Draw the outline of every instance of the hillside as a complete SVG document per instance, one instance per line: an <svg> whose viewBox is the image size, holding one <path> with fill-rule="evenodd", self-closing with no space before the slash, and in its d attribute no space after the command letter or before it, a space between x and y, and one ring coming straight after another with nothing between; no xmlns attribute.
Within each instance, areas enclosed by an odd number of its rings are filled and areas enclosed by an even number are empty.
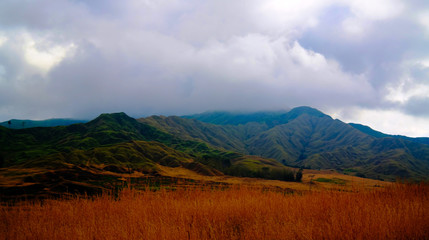
<svg viewBox="0 0 429 240"><path fill-rule="evenodd" d="M245 135L245 129L232 126L221 126L212 124L208 124L204 122L192 119L187 119L175 116L168 117L162 116L150 116L152 117L136 119L141 123L145 123L163 131L167 132L182 139L204 142L216 147L220 147L224 149L233 150L243 152L245 151L245 145L243 135Z"/></svg>
<svg viewBox="0 0 429 240"><path fill-rule="evenodd" d="M214 112L182 117L160 117L154 116L138 120L144 122L183 139L200 140L212 146L267 158L273 158L284 165L316 169L334 169L349 174L368 177L376 179L393 180L397 178L416 179L428 179L429 173L429 146L404 138L381 135L375 136L353 126L334 119L327 115L315 109L307 107L299 107L286 112L265 112L253 114Z"/></svg>
<svg viewBox="0 0 429 240"><path fill-rule="evenodd" d="M126 174L139 174L147 177L163 175L162 166L175 168L188 169L196 174L208 176L229 174L235 176L258 177L271 179L294 180L294 170L283 165L272 159L267 159L214 148L201 141L184 140L145 124L139 122L123 113L103 114L88 123L56 127L16 129L0 128L0 176L3 180L0 186L0 195L23 193L41 194L44 190L56 192L66 191L100 191L95 189L109 188Z"/></svg>
<svg viewBox="0 0 429 240"><path fill-rule="evenodd" d="M289 181L295 180L298 168L315 169L332 169L344 174L383 180L394 180L398 177L413 180L428 180L429 172L429 146L406 138L380 134L375 136L374 132L341 122L315 109L307 107L299 107L286 112L264 112L253 114L209 113L183 117L153 116L136 120L123 113L102 114L92 121L65 126L16 129L0 127L0 195L42 195L46 193L81 192L98 192L124 185L123 180L127 178L142 182L164 181L169 182L182 178L189 180L190 176L197 179L219 176L251 177Z"/></svg>
<svg viewBox="0 0 429 240"><path fill-rule="evenodd" d="M248 113L241 113L219 112L208 112L200 114L191 115L183 116L183 118L191 119L195 119L203 122L210 123L218 125L243 125L249 123L256 123L265 124L270 128L274 126L284 124L291 120L292 120L301 115L306 114L321 117L328 116L314 108L306 107L298 107L287 111L266 112Z"/></svg>

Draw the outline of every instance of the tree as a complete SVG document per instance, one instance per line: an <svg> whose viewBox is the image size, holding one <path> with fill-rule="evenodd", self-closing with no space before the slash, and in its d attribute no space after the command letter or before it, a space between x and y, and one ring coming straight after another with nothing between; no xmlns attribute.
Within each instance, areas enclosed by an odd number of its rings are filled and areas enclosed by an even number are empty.
<svg viewBox="0 0 429 240"><path fill-rule="evenodd" d="M9 119L8 123L9 129L11 126L11 121Z"/></svg>
<svg viewBox="0 0 429 240"><path fill-rule="evenodd" d="M300 182L302 181L303 173L303 169L302 166L296 174L295 179L296 182Z"/></svg>

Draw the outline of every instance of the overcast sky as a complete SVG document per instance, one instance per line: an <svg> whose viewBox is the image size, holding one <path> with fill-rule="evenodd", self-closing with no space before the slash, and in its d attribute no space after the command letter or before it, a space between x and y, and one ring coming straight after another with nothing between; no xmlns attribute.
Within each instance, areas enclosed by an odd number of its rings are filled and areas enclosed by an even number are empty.
<svg viewBox="0 0 429 240"><path fill-rule="evenodd" d="M234 0L120 0L0 0L0 121L12 119L43 119L55 117L93 118L104 112L124 112L136 118L153 114L179 115L218 110L231 110L250 111L287 109L304 105L311 106L346 122L358 122L387 133L414 136L429 136L429 0Z"/></svg>

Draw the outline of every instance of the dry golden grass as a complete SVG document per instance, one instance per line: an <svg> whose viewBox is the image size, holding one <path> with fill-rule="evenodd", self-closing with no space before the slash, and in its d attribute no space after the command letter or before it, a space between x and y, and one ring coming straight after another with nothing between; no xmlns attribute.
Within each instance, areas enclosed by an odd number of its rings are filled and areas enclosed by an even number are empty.
<svg viewBox="0 0 429 240"><path fill-rule="evenodd" d="M188 180L194 180L198 182L214 182L222 184L227 184L271 187L289 189L300 191L333 189L350 191L357 187L360 188L371 189L390 185L392 182L387 182L351 176L338 173L332 170L304 170L302 182L291 182L276 180L227 176L208 176L202 175L188 169L181 167L169 167L157 165L159 172L162 176ZM38 175L42 175L49 172L55 174L56 170L52 170L33 168L0 168L0 188L10 188L29 187L39 182L25 181L26 177L31 179ZM107 176L119 179L124 182L130 179L142 179L151 178L151 175L147 175L137 171L130 173L117 173L102 170L105 165L101 164L99 165L91 165L91 168L84 169L85 172L99 176ZM319 178L332 179L340 179L345 184L337 184L334 182L321 182L315 181ZM49 192L49 186L46 186L47 192ZM70 168L74 166L70 164Z"/></svg>
<svg viewBox="0 0 429 240"><path fill-rule="evenodd" d="M325 190L287 194L281 191L269 191L256 187L235 186L227 189L212 189L212 186L200 186L193 189L148 191L123 190L116 201L107 195L91 199L78 198L71 200L47 200L41 203L24 202L20 205L0 207L0 239L429 239L429 185L416 185L394 184L386 187L358 192Z"/></svg>
<svg viewBox="0 0 429 240"><path fill-rule="evenodd" d="M311 170L305 169L302 182L292 182L284 181L253 178L226 176L204 176L196 173L188 169L178 167L174 168L162 166L158 166L163 176L167 176L190 179L201 181L207 181L220 183L245 185L252 186L256 186L275 187L291 189L299 191L318 190L322 191L327 189L334 190L341 190L350 191L357 188L362 189L371 189L388 186L392 184L392 182L381 181L377 180L341 174L333 170ZM344 184L335 184L331 182L322 182L314 181L319 178L334 179L343 180Z"/></svg>

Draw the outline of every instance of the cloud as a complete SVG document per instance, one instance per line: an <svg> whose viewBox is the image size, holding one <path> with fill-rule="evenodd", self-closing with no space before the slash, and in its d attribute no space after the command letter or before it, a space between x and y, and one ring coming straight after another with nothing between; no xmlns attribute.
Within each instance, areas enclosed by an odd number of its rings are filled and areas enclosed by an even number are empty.
<svg viewBox="0 0 429 240"><path fill-rule="evenodd" d="M333 112L345 109L374 109L389 110L421 119L426 113L423 109L429 84L425 59L429 59L428 39L423 33L426 29L424 13L429 7L418 1L409 2L392 0L372 1L319 0L291 1L268 0L264 1L183 1L179 0L143 1L128 0L124 1L44 0L37 2L4 0L0 4L0 118L6 120L10 118L33 118L66 117L91 118L102 112L124 111L134 116L154 114L185 114L213 110L255 110L278 109L307 105Z"/></svg>
<svg viewBox="0 0 429 240"><path fill-rule="evenodd" d="M23 47L25 60L30 64L35 66L39 68L42 72L47 72L53 67L64 59L68 55L72 52L74 48L74 44L71 44L63 46L59 45L40 47L36 41L29 36L25 36L26 39ZM44 42L46 41L40 40L38 42Z"/></svg>
<svg viewBox="0 0 429 240"><path fill-rule="evenodd" d="M346 122L361 123L367 125L376 130L389 134L398 134L413 137L425 137L429 136L428 118L423 116L417 116L410 115L399 110L391 109L369 109L357 107L353 107L355 108L343 109L340 111L332 112L333 117L339 118ZM404 126L408 126L405 129ZM402 131L398 131L399 128Z"/></svg>
<svg viewBox="0 0 429 240"><path fill-rule="evenodd" d="M377 1L365 0L353 0L349 1L345 1L345 4L349 4L351 11L355 17L371 20L383 20L395 17L401 14L405 7L404 2L396 0L381 0Z"/></svg>
<svg viewBox="0 0 429 240"><path fill-rule="evenodd" d="M422 98L429 97L429 85L427 85L420 83L416 83L410 78L405 78L405 79L395 86L388 87L388 91L389 93L385 96L387 101L393 102L395 103L404 104L410 101L410 99L414 98Z"/></svg>

